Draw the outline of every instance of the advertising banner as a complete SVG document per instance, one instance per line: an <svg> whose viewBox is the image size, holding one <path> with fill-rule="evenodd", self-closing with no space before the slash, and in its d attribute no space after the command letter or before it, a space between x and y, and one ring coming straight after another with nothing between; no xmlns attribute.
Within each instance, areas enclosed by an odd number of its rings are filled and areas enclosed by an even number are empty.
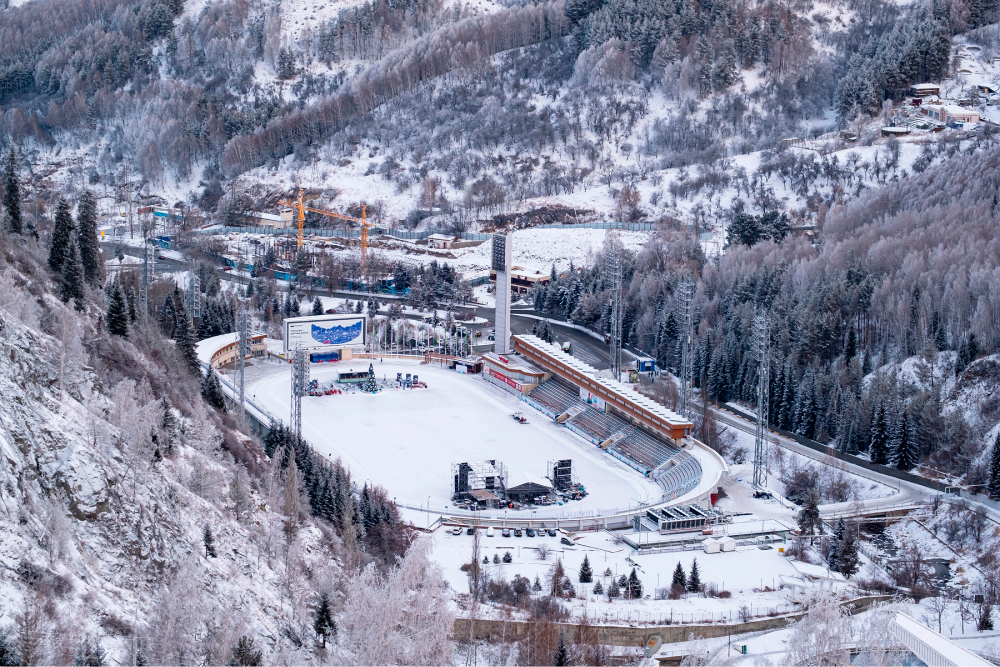
<svg viewBox="0 0 1000 667"><path fill-rule="evenodd" d="M586 389L580 388L579 392L580 400L586 403L596 409L602 412L606 412L606 402L602 399L594 395Z"/></svg>
<svg viewBox="0 0 1000 667"><path fill-rule="evenodd" d="M360 346L365 344L365 316L349 314L347 315L328 315L293 318L286 319L284 323L284 349L286 353L299 348L312 351Z"/></svg>

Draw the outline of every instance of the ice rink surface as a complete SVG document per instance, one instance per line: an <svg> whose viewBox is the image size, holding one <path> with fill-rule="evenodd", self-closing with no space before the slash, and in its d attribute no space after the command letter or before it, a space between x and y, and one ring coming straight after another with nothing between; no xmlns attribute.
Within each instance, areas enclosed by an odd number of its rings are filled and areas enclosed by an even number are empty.
<svg viewBox="0 0 1000 667"><path fill-rule="evenodd" d="M371 481L386 488L399 503L440 509L451 505L452 463L496 458L506 465L513 484L524 474L545 477L548 461L571 458L578 478L590 495L560 507L538 508L538 513L623 508L641 502L659 501L661 487L511 395L485 381L478 375L464 375L444 368L414 363L373 361L377 379L394 379L397 372L417 374L429 387L425 389L386 389L375 395L361 393L303 398L303 435L322 455L343 460L357 482ZM247 394L276 417L287 421L290 410L290 367L284 364L279 370L248 385ZM324 383L336 380L338 370L368 370L368 359L338 364L312 364L310 377ZM519 424L510 416L517 411L523 411L530 423Z"/></svg>

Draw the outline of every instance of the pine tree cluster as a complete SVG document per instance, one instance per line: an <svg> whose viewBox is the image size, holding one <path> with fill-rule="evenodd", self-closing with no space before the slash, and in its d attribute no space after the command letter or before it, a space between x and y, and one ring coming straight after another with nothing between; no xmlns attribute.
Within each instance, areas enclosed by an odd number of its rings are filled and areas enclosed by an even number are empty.
<svg viewBox="0 0 1000 667"><path fill-rule="evenodd" d="M311 514L329 521L342 537L349 533L370 553L390 562L405 551L406 543L401 531L398 509L381 487L373 487L365 484L358 493L354 491L350 474L338 461L330 462L317 454L307 442L296 437L292 431L279 423L270 428L264 438L265 453L270 457L280 457L283 470L287 466L292 451L304 494L308 499Z"/></svg>

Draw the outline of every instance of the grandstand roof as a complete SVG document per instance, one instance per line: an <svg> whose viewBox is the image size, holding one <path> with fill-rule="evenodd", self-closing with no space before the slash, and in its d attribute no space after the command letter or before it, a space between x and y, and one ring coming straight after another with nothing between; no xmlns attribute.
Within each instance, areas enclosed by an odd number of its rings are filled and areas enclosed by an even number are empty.
<svg viewBox="0 0 1000 667"><path fill-rule="evenodd" d="M638 413L646 419L652 421L649 425L662 430L669 430L672 438L677 439L682 436L684 431L693 427L690 421L649 398L633 390L627 385L617 380L598 377L597 369L564 352L558 347L548 343L533 335L514 335L514 345L516 351L528 354L530 360L547 367L574 383L585 381L593 392L594 384L616 398L614 407L620 410L624 407Z"/></svg>

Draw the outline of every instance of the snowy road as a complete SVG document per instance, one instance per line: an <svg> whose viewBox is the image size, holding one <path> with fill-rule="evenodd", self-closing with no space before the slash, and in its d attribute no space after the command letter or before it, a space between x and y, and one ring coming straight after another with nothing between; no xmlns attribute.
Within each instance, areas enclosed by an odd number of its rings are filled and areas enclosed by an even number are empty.
<svg viewBox="0 0 1000 667"><path fill-rule="evenodd" d="M443 509L451 505L452 463L496 458L505 464L515 485L522 474L545 477L547 461L572 458L577 476L590 495L557 509L569 512L606 510L660 500L660 487L516 399L475 376L462 375L446 369L407 362L378 363L374 363L378 379L395 377L396 372L415 373L430 386L426 389L408 390L389 389L373 396L362 393L303 398L303 435L322 455L342 459L359 482L370 480L385 487L399 503ZM248 385L247 395L276 416L286 418L290 410L290 374L286 365L275 372ZM334 380L338 370L367 368L367 359L334 366L313 365L310 376L323 382ZM522 409L529 417L529 424L519 425L509 415Z"/></svg>

